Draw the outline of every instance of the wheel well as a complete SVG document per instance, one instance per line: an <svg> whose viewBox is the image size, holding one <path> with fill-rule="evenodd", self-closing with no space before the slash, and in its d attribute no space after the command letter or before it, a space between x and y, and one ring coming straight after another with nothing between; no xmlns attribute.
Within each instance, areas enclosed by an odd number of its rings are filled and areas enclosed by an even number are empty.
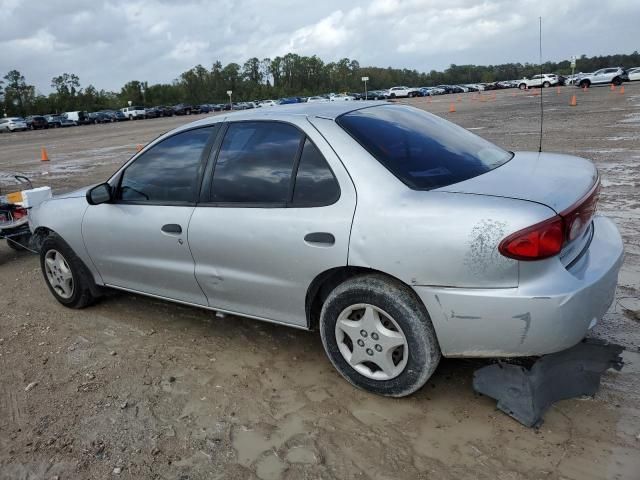
<svg viewBox="0 0 640 480"><path fill-rule="evenodd" d="M45 239L54 231L46 227L37 227L32 236L31 244L35 250L39 252Z"/></svg>
<svg viewBox="0 0 640 480"><path fill-rule="evenodd" d="M320 314L325 300L336 287L345 281L358 275L371 274L376 274L386 276L392 281L406 286L410 291L415 293L411 287L397 278L384 272L369 268L353 266L346 266L330 269L318 275L311 283L307 291L305 302L305 306L307 321L307 325L310 330L317 330L319 324ZM418 301L422 303L421 299L415 294Z"/></svg>

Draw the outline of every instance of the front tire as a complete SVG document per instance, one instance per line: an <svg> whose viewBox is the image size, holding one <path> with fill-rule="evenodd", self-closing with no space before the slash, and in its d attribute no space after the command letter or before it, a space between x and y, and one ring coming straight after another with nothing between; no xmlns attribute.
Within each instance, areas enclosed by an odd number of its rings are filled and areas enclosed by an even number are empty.
<svg viewBox="0 0 640 480"><path fill-rule="evenodd" d="M96 289L91 273L67 243L57 234L52 233L44 240L40 252L40 259L41 269L46 283L50 291L59 303L70 308L81 309L95 302L97 298L93 293Z"/></svg>
<svg viewBox="0 0 640 480"><path fill-rule="evenodd" d="M618 77L615 77L612 81L612 83L616 86L618 86L622 84L622 80Z"/></svg>
<svg viewBox="0 0 640 480"><path fill-rule="evenodd" d="M548 88L552 85L549 84L551 83L547 81L543 83L542 87L544 88Z"/></svg>
<svg viewBox="0 0 640 480"><path fill-rule="evenodd" d="M580 88L589 88L590 86L590 82L588 80L584 80L579 83Z"/></svg>
<svg viewBox="0 0 640 480"><path fill-rule="evenodd" d="M517 87L521 90L525 90L526 88L526 84L522 83Z"/></svg>
<svg viewBox="0 0 640 480"><path fill-rule="evenodd" d="M320 333L325 350L331 362L341 375L353 385L370 392L386 396L399 397L410 395L422 387L432 375L440 361L441 355L435 332L427 311L412 290L398 281L378 274L355 276L336 287L325 300L320 317Z"/></svg>

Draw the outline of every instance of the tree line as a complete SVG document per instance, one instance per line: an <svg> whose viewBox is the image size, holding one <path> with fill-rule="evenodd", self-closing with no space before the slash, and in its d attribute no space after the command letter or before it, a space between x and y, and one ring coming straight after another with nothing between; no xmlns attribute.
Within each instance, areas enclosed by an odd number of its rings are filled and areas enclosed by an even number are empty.
<svg viewBox="0 0 640 480"><path fill-rule="evenodd" d="M418 72L418 70L375 67L361 67L358 61L345 58L335 62L325 62L315 55L308 56L290 53L274 58L250 58L244 64L230 63L226 65L217 60L208 68L198 65L183 73L170 84L150 84L146 81L132 80L123 85L119 92L108 91L91 85L82 88L78 75L66 73L51 78L52 93L46 95L40 94L18 70L11 70L0 81L0 109L7 116L54 113L79 110L92 111L123 108L130 102L145 106L159 105L219 103L228 102L227 90L233 90L233 100L252 100L293 96L305 96L333 92L359 92L363 90L361 77L369 76L369 90L387 88L395 85L424 86L513 80L539 73L541 66L536 64L509 63L498 65L451 65L443 71ZM577 60L576 72L588 72L610 66L640 66L640 54L635 50L633 53L590 57L583 55ZM570 60L546 63L542 65L542 71L562 74L571 74Z"/></svg>

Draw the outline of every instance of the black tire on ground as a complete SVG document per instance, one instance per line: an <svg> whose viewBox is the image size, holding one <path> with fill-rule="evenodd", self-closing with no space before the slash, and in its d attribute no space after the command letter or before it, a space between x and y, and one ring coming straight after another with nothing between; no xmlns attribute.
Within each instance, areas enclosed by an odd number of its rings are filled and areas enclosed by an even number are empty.
<svg viewBox="0 0 640 480"><path fill-rule="evenodd" d="M75 253L67 243L58 234L52 233L42 243L40 254L40 260L41 270L45 281L50 291L59 303L69 308L81 309L90 305L96 301L97 297L94 293L97 289L91 274L80 258ZM62 254L72 274L73 292L69 298L61 297L57 291L53 288L49 281L45 268L45 260L47 253L52 250L54 250Z"/></svg>
<svg viewBox="0 0 640 480"><path fill-rule="evenodd" d="M612 83L616 86L617 86L621 85L622 81L619 77L615 77L612 81Z"/></svg>
<svg viewBox="0 0 640 480"><path fill-rule="evenodd" d="M544 82L542 86L544 87L542 88L549 88L550 86L550 82L546 81L547 82Z"/></svg>
<svg viewBox="0 0 640 480"><path fill-rule="evenodd" d="M385 396L400 397L410 395L422 387L434 372L441 358L441 354L435 331L427 311L413 291L409 287L394 279L378 274L370 274L354 277L342 283L331 292L323 304L320 319L320 331L323 345L332 364L345 379L355 386L367 391ZM402 354L408 355L406 366L397 377L386 380L372 379L360 373L350 365L340 351L335 331L336 324L341 313L346 309L356 304L370 304L382 310L395 320L404 333L409 351Z"/></svg>
<svg viewBox="0 0 640 480"><path fill-rule="evenodd" d="M520 83L518 87L521 91L522 90L526 89L526 84L522 83L521 84Z"/></svg>
<svg viewBox="0 0 640 480"><path fill-rule="evenodd" d="M584 80L580 82L579 85L582 88L589 88L590 86L590 82L588 80Z"/></svg>

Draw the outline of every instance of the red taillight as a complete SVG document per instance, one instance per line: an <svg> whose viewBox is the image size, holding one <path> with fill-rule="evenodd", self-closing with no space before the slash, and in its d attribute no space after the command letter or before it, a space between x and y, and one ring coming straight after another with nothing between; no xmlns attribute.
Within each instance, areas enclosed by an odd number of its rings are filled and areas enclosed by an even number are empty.
<svg viewBox="0 0 640 480"><path fill-rule="evenodd" d="M12 216L14 220L17 220L26 217L28 213L26 209L22 208L17 208L12 211Z"/></svg>
<svg viewBox="0 0 640 480"><path fill-rule="evenodd" d="M499 251L503 256L523 261L544 259L559 254L565 242L571 242L584 233L595 213L599 196L600 183L599 179L587 194L573 205L559 214L549 219L519 231L505 238L499 245Z"/></svg>
<svg viewBox="0 0 640 480"><path fill-rule="evenodd" d="M502 241L499 246L499 250L501 254L507 257L519 260L538 260L550 257L556 255L561 251L564 241L564 221L560 216L556 216L549 219L517 232L509 236Z"/></svg>
<svg viewBox="0 0 640 480"><path fill-rule="evenodd" d="M565 221L566 239L569 242L579 237L587 228L596 210L599 197L600 184L599 179L589 192L575 204L562 212L560 214Z"/></svg>

